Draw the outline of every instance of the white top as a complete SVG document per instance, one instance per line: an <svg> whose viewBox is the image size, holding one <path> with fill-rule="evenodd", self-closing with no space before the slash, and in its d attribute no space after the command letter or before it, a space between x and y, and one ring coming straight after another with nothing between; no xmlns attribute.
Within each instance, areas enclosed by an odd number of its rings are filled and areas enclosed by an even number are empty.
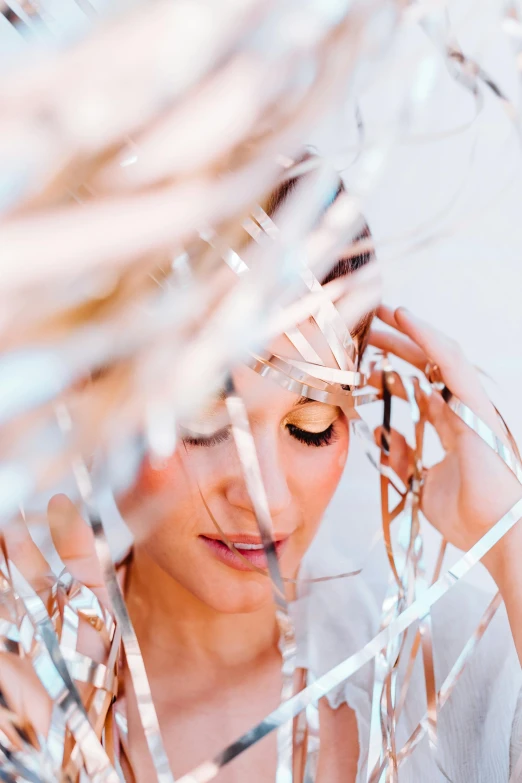
<svg viewBox="0 0 522 783"><path fill-rule="evenodd" d="M522 750L522 674L505 611L502 605L472 655L452 694L438 715L438 760L452 783L507 783ZM365 570L359 577L306 585L306 593L294 605L298 650L298 665L308 668L313 677L321 675L359 649L379 631L387 570L383 567ZM464 583L458 583L433 607L432 614L435 676L438 689L478 624L491 598L487 593ZM360 755L356 783L366 783L373 672L373 662L364 667L338 689L329 695L330 705L335 708L345 701L354 710L358 724ZM397 737L399 747L409 737L426 710L426 702L422 658L418 655L403 713L398 722ZM399 769L399 783L439 783L444 777L433 758L428 739L426 736ZM371 573L383 575L371 580ZM522 781L522 771L516 780Z"/></svg>

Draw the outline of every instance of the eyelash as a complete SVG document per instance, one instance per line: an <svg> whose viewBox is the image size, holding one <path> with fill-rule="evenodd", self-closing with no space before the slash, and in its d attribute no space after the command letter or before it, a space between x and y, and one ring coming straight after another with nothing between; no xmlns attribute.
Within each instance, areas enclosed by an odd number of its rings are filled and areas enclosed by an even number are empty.
<svg viewBox="0 0 522 783"><path fill-rule="evenodd" d="M328 428L323 431L318 433L314 433L303 430L291 424L286 425L287 430L293 438L307 446L322 447L330 445L335 439L335 433L334 422ZM230 434L228 429L223 429L210 436L204 436L196 437L186 436L182 438L186 445L209 447L223 443L229 439Z"/></svg>
<svg viewBox="0 0 522 783"><path fill-rule="evenodd" d="M225 428L217 432L210 436L202 436L196 437L187 435L183 437L183 442L187 445L208 447L217 445L228 440L229 436L229 430Z"/></svg>
<svg viewBox="0 0 522 783"><path fill-rule="evenodd" d="M321 447L330 445L335 439L335 435L334 422L325 430L315 434L298 428L291 424L287 424L286 426L291 436L300 442L308 446Z"/></svg>

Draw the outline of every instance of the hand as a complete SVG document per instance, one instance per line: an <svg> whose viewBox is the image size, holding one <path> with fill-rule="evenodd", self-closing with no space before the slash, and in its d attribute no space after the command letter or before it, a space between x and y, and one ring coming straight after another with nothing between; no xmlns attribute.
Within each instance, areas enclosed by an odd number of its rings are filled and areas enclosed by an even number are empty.
<svg viewBox="0 0 522 783"><path fill-rule="evenodd" d="M104 607L108 607L108 598L95 550L93 533L89 525L83 520L70 500L65 495L56 495L51 500L48 507L49 526L54 546L69 574L76 580L92 591ZM49 727L52 708L51 701L33 669L30 658L21 658L13 653L1 653L0 688L10 709L17 717L21 726L30 726L45 737ZM21 519L4 528L4 538L8 557L48 608L51 597L51 586L57 581L50 567L31 537L25 523ZM79 615L77 650L97 663L105 663L109 647L109 641L104 629L98 632L86 618ZM84 704L88 705L93 689L91 685L78 682L77 686ZM0 728L9 723L9 715L0 713ZM4 606L3 617L11 619ZM12 729L9 736L13 738Z"/></svg>
<svg viewBox="0 0 522 783"><path fill-rule="evenodd" d="M453 412L436 392L429 396L421 392L426 407L428 420L434 427L446 452L444 459L427 471L421 501L421 508L427 519L452 544L467 552L522 496L522 487L514 475L497 454ZM397 356L424 372L428 360L439 366L445 385L494 431L504 443L508 442L502 423L481 384L479 375L455 342L403 308L396 310L381 306L376 314L394 331L372 330L370 344ZM516 525L483 559L500 588L506 569L513 559L513 546L522 554L522 526ZM412 454L402 435L394 431L395 468L405 483Z"/></svg>

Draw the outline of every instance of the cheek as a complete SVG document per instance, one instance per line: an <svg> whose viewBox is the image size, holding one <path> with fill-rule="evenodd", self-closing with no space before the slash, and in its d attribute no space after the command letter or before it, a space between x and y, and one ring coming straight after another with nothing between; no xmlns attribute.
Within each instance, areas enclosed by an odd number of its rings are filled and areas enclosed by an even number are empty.
<svg viewBox="0 0 522 783"><path fill-rule="evenodd" d="M173 456L163 462L160 466L152 464L148 456L144 459L139 472L136 486L136 490L141 494L147 496L163 492L176 485L179 480L181 465L181 461L177 451Z"/></svg>
<svg viewBox="0 0 522 783"><path fill-rule="evenodd" d="M211 497L220 479L218 468L224 461L219 462L203 449L179 449L170 458L159 465L153 462L146 456L141 464L134 487L120 500L120 507L129 520L129 526L134 534L139 533L149 538L152 529L163 538L177 536L184 532L193 532L198 526L201 517L205 515L200 496L200 490L205 498Z"/></svg>
<svg viewBox="0 0 522 783"><path fill-rule="evenodd" d="M343 472L347 457L349 442L348 424L344 421L339 424L338 439L328 447L318 448L308 447L299 460L294 463L296 468L295 480L298 484L298 493L301 499L301 508L308 522L319 522L335 491Z"/></svg>
<svg viewBox="0 0 522 783"><path fill-rule="evenodd" d="M120 501L120 506L132 532L137 540L152 539L152 534L161 538L164 543L167 538L177 537L192 526L195 515L194 511L197 500L197 486L188 474L183 458L178 451L160 465L152 462L146 455L141 465L133 488Z"/></svg>
<svg viewBox="0 0 522 783"><path fill-rule="evenodd" d="M199 497L198 485L204 495L210 487L215 478L215 462L208 458L204 449L193 449L189 447L187 451L182 448L178 449L170 458L159 465L153 464L149 458L145 457L139 471L138 477L135 487L137 492L144 496L163 495L174 503L176 499L188 494L194 498Z"/></svg>

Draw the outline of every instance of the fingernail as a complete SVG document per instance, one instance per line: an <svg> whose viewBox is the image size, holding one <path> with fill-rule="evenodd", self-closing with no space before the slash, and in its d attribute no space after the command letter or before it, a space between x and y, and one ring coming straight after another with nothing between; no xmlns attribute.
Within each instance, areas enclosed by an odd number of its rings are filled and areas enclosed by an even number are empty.
<svg viewBox="0 0 522 783"><path fill-rule="evenodd" d="M395 312L396 317L405 317L411 320L417 320L415 315L406 307L402 306L398 307Z"/></svg>
<svg viewBox="0 0 522 783"><path fill-rule="evenodd" d="M51 498L48 504L48 514L50 518L52 515L52 522L54 526L64 527L67 526L69 520L70 506L70 502L66 495L58 494Z"/></svg>

